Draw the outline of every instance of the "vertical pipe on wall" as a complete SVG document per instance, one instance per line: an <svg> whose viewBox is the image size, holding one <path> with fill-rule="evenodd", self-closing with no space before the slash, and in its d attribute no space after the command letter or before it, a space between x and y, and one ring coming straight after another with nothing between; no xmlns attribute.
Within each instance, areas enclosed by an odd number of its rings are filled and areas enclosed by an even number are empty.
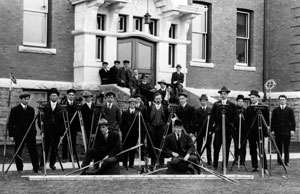
<svg viewBox="0 0 300 194"><path fill-rule="evenodd" d="M264 19L263 42L263 73L262 86L264 94L263 101L266 101L267 97L266 93L266 89L265 89L264 85L268 78L268 61L269 63L268 56L268 52L267 48L268 48L267 42L268 44L267 37L267 21L268 23L267 2L269 0L264 0Z"/></svg>

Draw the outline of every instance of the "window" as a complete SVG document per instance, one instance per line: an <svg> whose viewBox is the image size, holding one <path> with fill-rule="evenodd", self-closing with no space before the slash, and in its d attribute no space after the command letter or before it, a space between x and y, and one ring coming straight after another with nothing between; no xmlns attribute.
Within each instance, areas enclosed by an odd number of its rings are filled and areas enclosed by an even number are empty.
<svg viewBox="0 0 300 194"><path fill-rule="evenodd" d="M171 24L169 31L169 38L175 39L176 35L176 25L175 24Z"/></svg>
<svg viewBox="0 0 300 194"><path fill-rule="evenodd" d="M105 15L97 14L97 29L101 30L105 30L105 26L104 28L105 24Z"/></svg>
<svg viewBox="0 0 300 194"><path fill-rule="evenodd" d="M207 62L207 15L207 5L195 4L193 5L201 7L203 11L198 16L193 19L192 24L192 60L194 61Z"/></svg>
<svg viewBox="0 0 300 194"><path fill-rule="evenodd" d="M248 12L241 11L237 11L237 27L236 34L237 38L236 39L236 62L240 65L248 66L249 64L249 39L250 41L249 34L249 27L250 13Z"/></svg>
<svg viewBox="0 0 300 194"><path fill-rule="evenodd" d="M23 19L23 43L24 45L33 46L46 47L47 45L47 26L48 4L48 0L24 0Z"/></svg>
<svg viewBox="0 0 300 194"><path fill-rule="evenodd" d="M169 44L168 60L168 65L173 68L175 67L175 44Z"/></svg>
<svg viewBox="0 0 300 194"><path fill-rule="evenodd" d="M118 32L126 32L127 21L125 20L127 19L126 15L119 15L118 28Z"/></svg>
<svg viewBox="0 0 300 194"><path fill-rule="evenodd" d="M100 61L101 61L105 60L103 58L104 52L103 54L104 48L104 37L102 36L96 36L96 59Z"/></svg>
<svg viewBox="0 0 300 194"><path fill-rule="evenodd" d="M150 34L156 36L157 34L157 20L153 19L150 19L149 30Z"/></svg>
<svg viewBox="0 0 300 194"><path fill-rule="evenodd" d="M137 17L133 17L133 30L136 31L142 31L143 18Z"/></svg>

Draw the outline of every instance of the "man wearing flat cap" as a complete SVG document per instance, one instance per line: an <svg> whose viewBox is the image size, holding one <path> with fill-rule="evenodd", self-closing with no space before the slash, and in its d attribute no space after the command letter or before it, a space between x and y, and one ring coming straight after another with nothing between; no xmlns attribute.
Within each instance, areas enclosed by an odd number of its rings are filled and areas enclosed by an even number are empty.
<svg viewBox="0 0 300 194"><path fill-rule="evenodd" d="M184 75L181 71L181 67L182 68L180 64L179 63L176 67L176 72L173 72L172 75L171 79L171 83L175 91L176 95L176 96L180 93L182 93L182 88L183 88L182 84L184 81Z"/></svg>
<svg viewBox="0 0 300 194"><path fill-rule="evenodd" d="M246 120L250 131L248 136L250 149L251 160L253 169L252 172L257 172L258 170L257 149L260 142L259 141L259 129L257 115L257 111L259 111L255 108L258 106L264 106L266 107L262 110L262 114L264 118L268 125L269 125L269 112L268 107L263 104L263 103L259 102L260 95L259 95L258 91L254 90L251 90L249 95L250 97L250 101L251 105L246 109ZM264 151L263 155L264 165L264 170L266 174L268 173L266 155ZM264 136L267 136L267 128L263 125L262 124L262 128ZM264 138L263 136L261 141L262 141L264 146Z"/></svg>
<svg viewBox="0 0 300 194"><path fill-rule="evenodd" d="M55 88L51 88L48 93L50 101L45 105L44 112L44 117L45 129L44 127L45 150L46 160L47 160L50 150L50 168L55 171L56 167L55 166L57 154L57 149L60 138L60 136L62 136L64 132L63 127L63 121L61 113L61 108L59 102L58 104L59 93L57 89ZM43 160L40 161L40 166L43 166L44 164Z"/></svg>
<svg viewBox="0 0 300 194"><path fill-rule="evenodd" d="M109 129L108 125L109 125L107 120L105 119L101 119L99 123L100 130L97 134L95 144L93 149L89 149L86 154L82 164L81 167L84 167L89 165L92 160L94 160L94 162L99 162L97 161L103 160L99 169L99 163L95 164L96 172L93 172L93 174L102 174L107 170L111 168L117 164L120 160L120 156L116 156L117 154L121 152L122 149L119 134L110 130ZM81 174L81 175L85 175L87 173L85 169Z"/></svg>
<svg viewBox="0 0 300 194"><path fill-rule="evenodd" d="M99 73L101 81L101 85L110 84L112 83L111 78L110 70L108 68L108 64L107 62L103 62L102 64L102 68L99 71Z"/></svg>
<svg viewBox="0 0 300 194"><path fill-rule="evenodd" d="M214 126L213 127L213 131L215 132L215 136L213 144L214 148L214 160L213 165L216 170L218 166L219 153L223 142L222 141L222 112L224 108L226 110L225 114L226 142L226 156L227 157L223 156L223 160L226 159L226 165L228 165L229 151L231 143L231 140L234 135L234 130L233 125L237 118L237 114L236 105L228 100L227 98L230 91L224 85L218 92L220 95L221 99L214 103L212 109L211 114L211 118Z"/></svg>
<svg viewBox="0 0 300 194"><path fill-rule="evenodd" d="M21 143L27 131L29 131L15 159L17 170L19 172L23 171L23 165L22 152L25 145L26 145L29 153L34 172L37 173L39 168L38 159L38 154L36 144L36 129L34 123L29 130L29 125L33 122L35 115L34 109L30 106L28 104L30 97L30 93L22 93L19 97L21 101L20 104L12 108L10 114L8 124L8 129L10 140L15 142L15 150L16 152Z"/></svg>
<svg viewBox="0 0 300 194"><path fill-rule="evenodd" d="M246 109L244 106L244 96L242 95L238 95L236 99L237 103L237 110L238 118L235 123L236 132L235 136L237 141L235 141L235 159L234 163L237 163L239 158L241 159L239 160L241 165L245 165L246 150L247 142L246 135L248 130L246 122L246 117L245 119L246 113ZM239 131L241 131L241 135L239 135Z"/></svg>
<svg viewBox="0 0 300 194"><path fill-rule="evenodd" d="M181 94L178 94L179 100L179 104L176 108L176 114L179 119L182 120L184 128L187 134L194 135L195 135L195 108L187 103L187 94L183 93L179 93Z"/></svg>
<svg viewBox="0 0 300 194"><path fill-rule="evenodd" d="M114 62L114 66L110 68L110 78L113 84L114 84L118 83L117 79L117 75L120 67L120 61L116 60Z"/></svg>
<svg viewBox="0 0 300 194"><path fill-rule="evenodd" d="M195 147L194 145L191 137L183 131L183 123L182 121L177 119L174 123L174 132L170 134L166 137L165 145L164 146L163 151L166 157L172 157L170 164L170 168L171 167L183 173L189 172L191 174L199 174L197 173L201 170L197 167L195 167L187 162L188 161L198 164L198 162L197 158L195 154Z"/></svg>
<svg viewBox="0 0 300 194"><path fill-rule="evenodd" d="M85 104L82 106L81 110L84 123L86 135L87 137L87 145L89 145L89 141L91 128L92 118L94 107L95 106L94 102L92 102L93 95L88 91L87 91L83 93L83 96L85 100Z"/></svg>
<svg viewBox="0 0 300 194"><path fill-rule="evenodd" d="M132 76L132 72L129 66L130 62L128 60L124 60L123 62L124 66L121 68L119 70L117 74L118 85L122 87L126 87L129 88L129 83Z"/></svg>
<svg viewBox="0 0 300 194"><path fill-rule="evenodd" d="M202 149L206 148L207 164L207 165L211 165L212 163L211 150L212 134L211 130L212 124L211 118L208 124L208 116L211 112L211 108L207 106L208 102L208 98L206 94L202 94L200 98L199 99L200 103L200 107L196 110L196 118L195 120L197 136L196 143L197 141L197 150L200 155L202 150ZM206 146L203 148L201 147ZM207 139L206 140L206 141L203 140ZM202 144L205 143L205 145Z"/></svg>
<svg viewBox="0 0 300 194"><path fill-rule="evenodd" d="M121 129L123 136L123 149L125 150L130 148L136 145L139 135L139 129L138 118L136 118L137 113L136 106L136 99L131 97L128 101L129 105L128 109L123 112L122 113L122 120ZM130 150L132 151L126 152L123 156L123 167L127 169L128 169L128 158L129 160L129 168L134 168L134 166L135 150Z"/></svg>

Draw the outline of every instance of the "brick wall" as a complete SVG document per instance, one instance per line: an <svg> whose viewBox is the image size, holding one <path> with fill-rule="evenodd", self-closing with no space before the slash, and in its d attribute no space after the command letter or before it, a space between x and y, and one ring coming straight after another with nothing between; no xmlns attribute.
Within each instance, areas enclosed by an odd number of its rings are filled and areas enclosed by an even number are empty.
<svg viewBox="0 0 300 194"><path fill-rule="evenodd" d="M191 45L188 45L187 52L187 64L188 68L187 81L187 87L218 89L224 85L233 90L240 90L245 91L253 89L262 90L263 60L263 19L264 7L263 0L251 1L246 0L232 1L218 1L206 0L199 2L204 2L208 4L209 12L208 27L209 31L208 38L209 62L214 64L214 68L193 67L189 65L190 63L192 51L191 50ZM250 38L251 50L250 52L251 56L251 66L256 67L256 71L254 72L233 70L236 63L236 25L237 9L245 9L253 12L251 16L251 34ZM189 41L191 38L191 30L188 36Z"/></svg>
<svg viewBox="0 0 300 194"><path fill-rule="evenodd" d="M74 48L73 43L73 37L70 32L74 29L74 11L72 6L69 1L65 1L49 0L48 29L48 48L54 48L58 51L56 55L52 55L20 52L18 51L19 45L22 45L23 37L23 1L19 0L15 1L0 1L0 22L1 26L0 47L0 68L1 66L0 77L3 78L8 77L8 72L13 72L17 78L39 80L73 81L73 52Z"/></svg>

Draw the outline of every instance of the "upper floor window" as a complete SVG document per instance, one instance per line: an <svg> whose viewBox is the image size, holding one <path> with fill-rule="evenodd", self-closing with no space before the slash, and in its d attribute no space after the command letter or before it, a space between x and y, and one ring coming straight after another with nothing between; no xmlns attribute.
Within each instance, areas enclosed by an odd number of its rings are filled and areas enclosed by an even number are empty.
<svg viewBox="0 0 300 194"><path fill-rule="evenodd" d="M101 30L105 30L105 15L99 14L97 14L97 29Z"/></svg>
<svg viewBox="0 0 300 194"><path fill-rule="evenodd" d="M118 32L126 32L127 22L127 16L125 15L119 15L118 28Z"/></svg>
<svg viewBox="0 0 300 194"><path fill-rule="evenodd" d="M207 62L207 25L208 21L207 12L207 5L195 4L193 5L201 7L203 11L200 12L200 15L199 15L192 20L192 60L194 61Z"/></svg>
<svg viewBox="0 0 300 194"><path fill-rule="evenodd" d="M136 31L142 31L143 19L144 18L138 17L133 17L133 30Z"/></svg>
<svg viewBox="0 0 300 194"><path fill-rule="evenodd" d="M149 30L150 34L156 36L157 34L157 20L153 19L150 19Z"/></svg>
<svg viewBox="0 0 300 194"><path fill-rule="evenodd" d="M23 44L26 45L33 46L46 47L47 45L47 27L48 5L48 0L24 0L23 3L24 3L23 14Z"/></svg>
<svg viewBox="0 0 300 194"><path fill-rule="evenodd" d="M176 37L176 24L171 24L169 31L169 38L175 39Z"/></svg>
<svg viewBox="0 0 300 194"><path fill-rule="evenodd" d="M104 61L104 37L102 36L96 36L96 57L97 61Z"/></svg>
<svg viewBox="0 0 300 194"><path fill-rule="evenodd" d="M236 39L236 61L238 64L248 66L249 64L249 47L250 33L249 28L250 30L250 14L249 12L241 11L237 11L237 20Z"/></svg>

